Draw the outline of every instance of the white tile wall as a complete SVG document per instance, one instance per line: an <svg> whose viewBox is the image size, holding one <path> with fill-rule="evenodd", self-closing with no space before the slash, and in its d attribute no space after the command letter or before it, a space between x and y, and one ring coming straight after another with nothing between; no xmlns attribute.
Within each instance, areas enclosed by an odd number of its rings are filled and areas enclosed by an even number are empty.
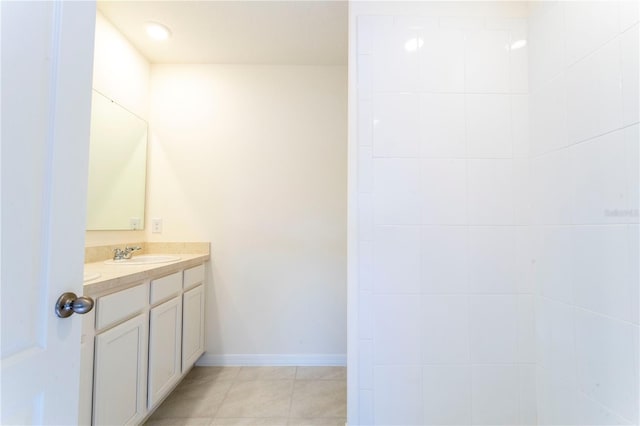
<svg viewBox="0 0 640 426"><path fill-rule="evenodd" d="M420 279L421 260L420 251L421 244L420 231L419 227L383 226L376 226L374 231L373 250L374 277L373 284L375 293L412 293L416 294L420 293L421 284Z"/></svg>
<svg viewBox="0 0 640 426"><path fill-rule="evenodd" d="M373 211L375 224L396 225L407 225L420 224L421 208L420 160L416 159L386 158L375 158L373 162ZM401 192L397 190L403 188Z"/></svg>
<svg viewBox="0 0 640 426"><path fill-rule="evenodd" d="M515 425L519 423L519 373L518 366L512 365L474 365L472 375L472 425Z"/></svg>
<svg viewBox="0 0 640 426"><path fill-rule="evenodd" d="M374 371L374 420L372 424L384 426L395 425L421 425L423 421L422 368L417 366L375 366Z"/></svg>
<svg viewBox="0 0 640 426"><path fill-rule="evenodd" d="M466 158L465 111L465 96L461 94L436 94L430 93L421 95L420 100L420 119L422 144L421 145L421 156L429 158Z"/></svg>
<svg viewBox="0 0 640 426"><path fill-rule="evenodd" d="M374 157L418 157L420 149L420 143L419 130L420 126L419 113L419 98L417 94L403 93L374 93L373 98L373 141Z"/></svg>
<svg viewBox="0 0 640 426"><path fill-rule="evenodd" d="M471 296L470 319L471 349L471 358L473 362L482 364L491 363L517 363L518 325L518 298L514 295L487 295L485 296Z"/></svg>
<svg viewBox="0 0 640 426"><path fill-rule="evenodd" d="M424 425L442 426L447 425L471 425L471 367L467 365L428 365L423 368L423 393Z"/></svg>
<svg viewBox="0 0 640 426"><path fill-rule="evenodd" d="M470 223L476 225L513 225L515 217L515 200L512 161L508 159L475 159L468 161L468 189L469 195L468 206Z"/></svg>
<svg viewBox="0 0 640 426"><path fill-rule="evenodd" d="M538 419L540 424L607 424L638 424L638 334L639 260L637 246L637 224L639 175L637 126L625 127L638 122L638 2L556 2L530 18L530 103L532 170L532 221L538 225L533 232L534 280L540 290L535 302Z"/></svg>
<svg viewBox="0 0 640 426"><path fill-rule="evenodd" d="M640 119L640 114L638 94L640 92L638 75L640 75L639 61L640 51L640 25L636 24L633 27L622 34L620 39L621 49L622 94L623 102L622 108L623 112L623 125L627 125L637 123Z"/></svg>
<svg viewBox="0 0 640 426"><path fill-rule="evenodd" d="M444 363L464 363L470 361L469 334L469 324L470 318L469 295L423 295L421 308L422 312L422 360L423 364Z"/></svg>
<svg viewBox="0 0 640 426"><path fill-rule="evenodd" d="M469 255L468 230L467 226L429 226L422 229L422 292L427 294L468 293L468 279L469 273L468 269Z"/></svg>
<svg viewBox="0 0 640 426"><path fill-rule="evenodd" d="M640 163L638 88L638 2L554 2L532 5L529 19L457 16L360 16L357 37L358 136L359 340L359 424L401 425L424 424L436 425L633 424L638 422L639 243ZM527 47L511 50L513 41L527 39Z"/></svg>
<svg viewBox="0 0 640 426"><path fill-rule="evenodd" d="M467 223L467 165L465 160L459 159L426 159L422 161L421 173L422 192L421 196L422 202L422 224L433 225L439 224L444 225L462 225Z"/></svg>
<svg viewBox="0 0 640 426"><path fill-rule="evenodd" d="M375 365L390 364L417 365L421 360L421 319L420 298L409 295L375 295L373 301L374 331L373 329L374 361ZM393 344L389 344L392 340Z"/></svg>
<svg viewBox="0 0 640 426"><path fill-rule="evenodd" d="M625 418L637 423L638 419L638 337L637 328L630 324L616 321L588 311L576 309L575 314L576 340L576 350L579 355L578 362L578 380L581 391Z"/></svg>
<svg viewBox="0 0 640 426"><path fill-rule="evenodd" d="M473 93L509 93L509 51L510 39L508 31L484 30L467 32L465 56L465 91Z"/></svg>
<svg viewBox="0 0 640 426"><path fill-rule="evenodd" d="M511 158L513 153L511 122L511 107L510 96L493 94L481 95L466 95L468 151L469 157L476 158Z"/></svg>
<svg viewBox="0 0 640 426"><path fill-rule="evenodd" d="M621 127L622 121L622 106L620 38L617 37L575 64L567 68L567 124L570 142L576 143Z"/></svg>
<svg viewBox="0 0 640 426"><path fill-rule="evenodd" d="M518 273L529 270L531 260L521 238L516 248L517 222L524 231L531 200L524 195L529 187L529 120L527 47L511 51L513 41L526 39L527 23L524 19L438 18L414 16L369 16L358 19L358 132L358 170L360 262L360 335L359 354L360 422L370 418L371 424L398 425L421 424L443 425L448 424L530 424L535 415L535 382L520 370L534 359L532 348L534 325L532 296L520 299L518 292L531 292L531 281ZM498 364L498 382L490 380L485 363ZM472 375L477 374L480 381L473 385Z"/></svg>
<svg viewBox="0 0 640 426"><path fill-rule="evenodd" d="M423 91L434 92L463 93L465 85L465 65L464 58L465 32L454 29L450 30L442 28L430 28L419 31L419 37L425 42L419 52L420 68L420 86Z"/></svg>
<svg viewBox="0 0 640 426"><path fill-rule="evenodd" d="M496 226L492 227L470 227L469 232L469 258L468 263L469 289L470 293L491 294L516 294L518 289L516 273L515 244L515 228L507 226Z"/></svg>

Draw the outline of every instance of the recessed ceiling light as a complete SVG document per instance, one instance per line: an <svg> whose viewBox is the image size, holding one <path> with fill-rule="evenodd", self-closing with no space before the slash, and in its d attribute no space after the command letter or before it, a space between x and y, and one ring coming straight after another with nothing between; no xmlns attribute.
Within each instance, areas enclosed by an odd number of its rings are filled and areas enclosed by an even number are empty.
<svg viewBox="0 0 640 426"><path fill-rule="evenodd" d="M146 29L147 33L152 39L157 40L165 40L169 38L171 34L170 30L165 26L161 24L154 22L146 22Z"/></svg>
<svg viewBox="0 0 640 426"><path fill-rule="evenodd" d="M419 37L415 37L417 38L412 38L406 41L404 46L405 50L409 52L413 52L421 48L424 43L423 39Z"/></svg>
<svg viewBox="0 0 640 426"><path fill-rule="evenodd" d="M510 47L510 50L516 50L526 46L527 42L525 39L521 39L513 42Z"/></svg>

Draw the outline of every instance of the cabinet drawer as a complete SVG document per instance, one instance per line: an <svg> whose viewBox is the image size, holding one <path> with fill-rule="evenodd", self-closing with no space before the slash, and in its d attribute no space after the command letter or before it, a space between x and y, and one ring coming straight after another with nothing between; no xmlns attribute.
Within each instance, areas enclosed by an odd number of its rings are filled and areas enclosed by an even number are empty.
<svg viewBox="0 0 640 426"><path fill-rule="evenodd" d="M105 296L98 298L96 310L96 329L100 330L127 318L143 310L148 304L148 284L142 284L137 286Z"/></svg>
<svg viewBox="0 0 640 426"><path fill-rule="evenodd" d="M204 282L205 273L204 264L198 266L187 269L184 272L184 288L185 290Z"/></svg>
<svg viewBox="0 0 640 426"><path fill-rule="evenodd" d="M182 288L182 272L176 272L176 273L160 278L151 281L151 288L150 303L154 304L177 294L181 292Z"/></svg>

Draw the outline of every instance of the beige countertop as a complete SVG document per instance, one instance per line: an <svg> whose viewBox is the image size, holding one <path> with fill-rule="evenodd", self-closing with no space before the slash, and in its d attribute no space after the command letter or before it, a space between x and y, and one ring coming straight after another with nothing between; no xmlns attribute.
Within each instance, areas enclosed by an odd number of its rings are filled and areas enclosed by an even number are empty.
<svg viewBox="0 0 640 426"><path fill-rule="evenodd" d="M147 279L160 277L188 268L201 264L210 258L209 253L198 253L194 254L182 253L165 253L163 254L174 255L180 258L179 260L163 263L140 265L114 264L107 264L104 260L84 264L84 274L89 275L99 274L99 278L84 282L83 293L86 296L99 296L131 287L138 284Z"/></svg>

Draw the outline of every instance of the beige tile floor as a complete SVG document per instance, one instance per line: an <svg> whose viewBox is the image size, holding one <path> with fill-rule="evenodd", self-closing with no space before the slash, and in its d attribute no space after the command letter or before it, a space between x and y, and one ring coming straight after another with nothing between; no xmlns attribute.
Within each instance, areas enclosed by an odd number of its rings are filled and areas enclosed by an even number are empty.
<svg viewBox="0 0 640 426"><path fill-rule="evenodd" d="M346 369L342 367L194 367L192 370L149 419L146 425L194 426L198 425L229 426L344 426L346 415Z"/></svg>

